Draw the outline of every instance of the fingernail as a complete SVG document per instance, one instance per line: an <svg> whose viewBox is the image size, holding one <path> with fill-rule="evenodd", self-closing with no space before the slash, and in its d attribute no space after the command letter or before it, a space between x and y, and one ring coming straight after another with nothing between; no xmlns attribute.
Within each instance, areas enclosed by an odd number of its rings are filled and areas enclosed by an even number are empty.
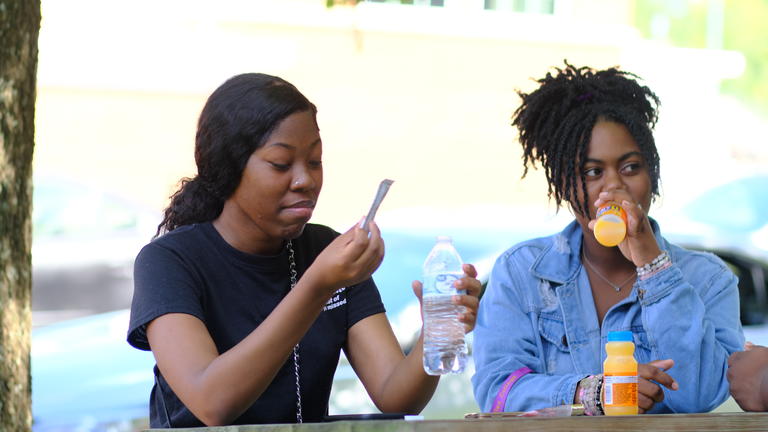
<svg viewBox="0 0 768 432"><path fill-rule="evenodd" d="M674 390L678 390L679 388L679 386L677 382L676 381L672 383L672 387L670 387Z"/></svg>
<svg viewBox="0 0 768 432"><path fill-rule="evenodd" d="M451 298L453 304L459 304L460 300L460 296L456 295L452 296L452 300Z"/></svg>

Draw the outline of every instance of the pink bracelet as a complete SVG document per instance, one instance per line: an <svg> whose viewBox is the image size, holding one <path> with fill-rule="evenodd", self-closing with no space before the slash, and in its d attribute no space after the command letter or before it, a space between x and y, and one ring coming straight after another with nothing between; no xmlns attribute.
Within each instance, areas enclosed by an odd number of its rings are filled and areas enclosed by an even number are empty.
<svg viewBox="0 0 768 432"><path fill-rule="evenodd" d="M638 279L645 280L665 269L671 266L672 264L671 258L667 251L663 251L656 258L649 263L637 268Z"/></svg>
<svg viewBox="0 0 768 432"><path fill-rule="evenodd" d="M529 367L523 367L511 373L504 382L498 392L494 400L492 407L491 412L500 412L504 411L506 400L509 393L513 385L521 378L532 371Z"/></svg>
<svg viewBox="0 0 768 432"><path fill-rule="evenodd" d="M584 407L584 414L588 416L603 415L603 410L601 401L601 397L603 380L603 374L596 375L591 375L579 381L579 398L581 403Z"/></svg>

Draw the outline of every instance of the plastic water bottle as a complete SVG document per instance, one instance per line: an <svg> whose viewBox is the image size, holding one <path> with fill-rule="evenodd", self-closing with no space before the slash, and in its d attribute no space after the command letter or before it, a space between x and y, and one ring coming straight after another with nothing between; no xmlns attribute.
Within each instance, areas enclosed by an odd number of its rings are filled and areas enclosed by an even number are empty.
<svg viewBox="0 0 768 432"><path fill-rule="evenodd" d="M627 218L626 213L623 208L615 204L608 204L601 207L597 210L596 221L594 228L594 234L597 241L602 245L608 247L616 246L623 241L626 234Z"/></svg>
<svg viewBox="0 0 768 432"><path fill-rule="evenodd" d="M464 337L464 325L458 319L458 315L463 312L463 306L452 304L452 297L457 294L464 294L464 290L457 290L452 284L463 277L462 260L453 245L450 237L440 236L423 265L423 297L424 344L423 367L427 374L434 375L463 372L467 361L467 349Z"/></svg>
<svg viewBox="0 0 768 432"><path fill-rule="evenodd" d="M603 394L604 398L603 408L607 416L621 415L638 415L638 397L637 393L638 377L638 364L633 355L635 349L632 332L628 331L613 331L608 333L608 341L605 346L607 356L603 364L604 380Z"/></svg>

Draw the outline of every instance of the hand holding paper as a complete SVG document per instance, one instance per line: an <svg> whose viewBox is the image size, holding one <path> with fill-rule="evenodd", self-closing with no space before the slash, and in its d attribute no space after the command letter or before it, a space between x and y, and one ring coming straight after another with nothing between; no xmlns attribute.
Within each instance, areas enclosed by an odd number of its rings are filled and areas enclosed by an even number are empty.
<svg viewBox="0 0 768 432"><path fill-rule="evenodd" d="M387 193L390 186L394 180L386 179L380 182L376 195L369 211L366 217L362 223L360 227L364 230L368 231L368 226L371 220L373 220L378 209L380 205Z"/></svg>

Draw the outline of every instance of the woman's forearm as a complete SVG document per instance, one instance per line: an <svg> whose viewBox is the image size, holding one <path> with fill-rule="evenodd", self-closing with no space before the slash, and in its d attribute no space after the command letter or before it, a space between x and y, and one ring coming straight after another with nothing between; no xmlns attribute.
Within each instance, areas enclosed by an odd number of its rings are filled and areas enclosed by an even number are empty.
<svg viewBox="0 0 768 432"><path fill-rule="evenodd" d="M382 387L375 402L377 407L383 412L399 412L413 414L417 414L423 410L433 395L439 381L439 377L429 375L424 371L422 362L423 348L423 335L421 335L409 354L402 359L391 372Z"/></svg>

